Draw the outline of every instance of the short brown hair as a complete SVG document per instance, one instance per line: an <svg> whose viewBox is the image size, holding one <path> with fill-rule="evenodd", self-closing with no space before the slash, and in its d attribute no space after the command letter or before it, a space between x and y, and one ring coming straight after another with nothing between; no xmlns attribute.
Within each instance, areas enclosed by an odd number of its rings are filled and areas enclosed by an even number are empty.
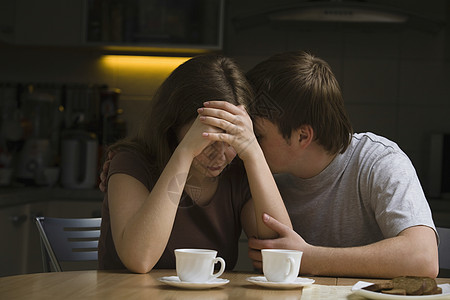
<svg viewBox="0 0 450 300"><path fill-rule="evenodd" d="M314 139L326 149L330 154L342 153L347 149L353 130L345 109L340 87L329 65L323 60L309 53L302 51L280 53L274 55L257 65L247 73L247 77L255 92L255 99L249 107L251 117L261 117L269 120L277 125L284 138L289 138L293 130L297 129L304 125L310 125L314 131Z"/></svg>

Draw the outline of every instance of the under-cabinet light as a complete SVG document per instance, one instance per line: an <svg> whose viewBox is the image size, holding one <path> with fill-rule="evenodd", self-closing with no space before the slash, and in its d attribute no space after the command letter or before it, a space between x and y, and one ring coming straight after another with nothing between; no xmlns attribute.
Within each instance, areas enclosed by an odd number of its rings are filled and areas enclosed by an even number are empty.
<svg viewBox="0 0 450 300"><path fill-rule="evenodd" d="M170 73L181 64L191 58L189 57L173 57L151 56L139 56L117 55L104 55L101 59L102 66L109 68L119 68L123 70L149 70L152 72L157 72Z"/></svg>

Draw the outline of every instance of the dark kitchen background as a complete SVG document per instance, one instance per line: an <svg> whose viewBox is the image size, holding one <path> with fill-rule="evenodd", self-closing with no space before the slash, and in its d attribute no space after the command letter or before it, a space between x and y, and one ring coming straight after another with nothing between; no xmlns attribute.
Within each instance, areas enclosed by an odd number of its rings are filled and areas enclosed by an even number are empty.
<svg viewBox="0 0 450 300"><path fill-rule="evenodd" d="M159 85L175 67L190 57L202 53L217 52L235 58L245 71L274 53L290 50L308 50L329 62L341 85L346 105L356 132L370 131L396 141L412 160L427 194L437 226L450 226L450 4L444 0L293 1L283 0L260 1L256 0L179 0L119 1L94 0L72 1L48 0L0 0L0 231L3 242L0 248L0 276L41 271L39 240L32 216L86 217L99 216L102 196L98 189L98 171L106 145L136 130L147 105ZM238 268L248 268L245 261ZM247 256L244 245L242 256Z"/></svg>

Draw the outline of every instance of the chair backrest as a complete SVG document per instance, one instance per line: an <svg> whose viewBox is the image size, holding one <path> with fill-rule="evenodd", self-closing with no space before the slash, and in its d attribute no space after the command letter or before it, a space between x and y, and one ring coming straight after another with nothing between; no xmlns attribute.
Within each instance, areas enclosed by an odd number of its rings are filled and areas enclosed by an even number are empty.
<svg viewBox="0 0 450 300"><path fill-rule="evenodd" d="M94 261L98 259L98 243L100 232L101 218L60 218L36 217L35 220L41 239L41 244L46 252L49 260L53 267L57 271L61 271L60 262L65 261ZM47 269L44 264L48 264L43 256L44 269Z"/></svg>
<svg viewBox="0 0 450 300"><path fill-rule="evenodd" d="M439 247L439 263L440 269L450 269L450 228L436 227L437 231L439 235L440 240Z"/></svg>

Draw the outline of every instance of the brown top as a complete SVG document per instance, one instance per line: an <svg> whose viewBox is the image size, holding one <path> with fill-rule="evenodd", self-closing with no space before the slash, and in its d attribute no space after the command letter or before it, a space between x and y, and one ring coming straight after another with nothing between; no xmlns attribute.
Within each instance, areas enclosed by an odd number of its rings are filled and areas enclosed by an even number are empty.
<svg viewBox="0 0 450 300"><path fill-rule="evenodd" d="M222 173L219 178L219 182L217 190L210 202L204 206L197 205L187 194L183 193L174 222L172 232L163 254L154 268L175 269L174 249L181 248L201 248L218 250L218 255L226 260L226 269L233 269L237 261L238 249L238 241L241 231L240 214L243 206L251 197L245 170L240 160L235 159ZM111 162L108 175L108 179L112 174L123 173L134 177L144 184L150 191L154 185L149 164L139 154L126 151L116 154ZM121 269L125 268L117 254L111 234L110 218L107 193L105 195L102 210L102 220L98 254L99 262L99 269Z"/></svg>

